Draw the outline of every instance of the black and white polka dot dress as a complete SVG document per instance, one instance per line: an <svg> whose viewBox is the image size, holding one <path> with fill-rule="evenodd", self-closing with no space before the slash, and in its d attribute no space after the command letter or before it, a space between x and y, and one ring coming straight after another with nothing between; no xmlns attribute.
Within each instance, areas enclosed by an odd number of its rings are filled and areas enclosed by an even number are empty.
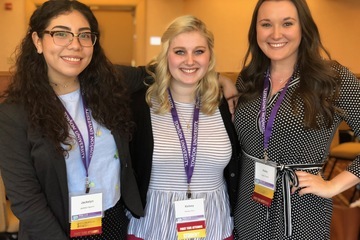
<svg viewBox="0 0 360 240"><path fill-rule="evenodd" d="M115 206L109 209L104 212L104 216L102 220L102 234L98 234L71 238L71 240L125 240L127 235L127 228L129 220L126 215L124 207L120 199Z"/></svg>
<svg viewBox="0 0 360 240"><path fill-rule="evenodd" d="M330 227L332 211L332 200L319 197L312 194L301 196L296 193L290 195L291 207L291 214L287 214L284 208L285 204L283 192L283 179L279 177L276 184L276 189L271 206L267 207L252 200L252 195L254 188L254 158L263 158L263 135L260 131L259 122L259 113L261 102L261 97L245 104L240 103L235 115L235 124L244 153L241 160L242 166L241 170L237 204L234 216L236 234L240 240L273 239L330 239ZM338 126L342 120L345 120L357 136L360 136L360 81L346 68L338 65L337 70L341 73L342 83L339 100L336 104L345 111L345 116L341 117L337 115L331 129L305 129L303 124L304 114L303 104L299 102L299 115L294 115L291 106L291 96L299 84L301 76L297 72L293 77L274 121L272 135L270 139L268 151L269 159L280 165L298 164L325 163L327 158L329 146ZM346 169L360 178L360 156ZM267 103L267 118L279 96L279 92ZM285 226L289 226L288 216L291 216L292 232L291 236L285 236ZM242 84L239 78L236 86L241 88ZM315 174L320 170L306 170ZM278 170L278 176L282 176L284 172Z"/></svg>

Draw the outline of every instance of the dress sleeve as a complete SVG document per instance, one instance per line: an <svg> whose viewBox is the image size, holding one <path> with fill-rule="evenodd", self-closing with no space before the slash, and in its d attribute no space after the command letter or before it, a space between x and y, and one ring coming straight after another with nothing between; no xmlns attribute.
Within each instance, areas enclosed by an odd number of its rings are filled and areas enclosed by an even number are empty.
<svg viewBox="0 0 360 240"><path fill-rule="evenodd" d="M31 148L37 146L31 146L28 140L29 133L24 120L18 120L23 116L20 115L16 118L11 117L0 107L0 165L1 173L6 189L6 193L12 205L12 210L16 216L20 221L21 226L25 226L27 235L29 239L46 240L68 240L67 235L62 228L53 213L48 207L47 200L37 177L37 172L34 166L35 159L31 159Z"/></svg>
<svg viewBox="0 0 360 240"><path fill-rule="evenodd" d="M340 68L341 86L340 90L339 103L338 101L339 106L344 112L343 120L345 121L354 132L355 136L360 137L360 80L347 68L342 66ZM347 170L360 178L360 155L348 166Z"/></svg>

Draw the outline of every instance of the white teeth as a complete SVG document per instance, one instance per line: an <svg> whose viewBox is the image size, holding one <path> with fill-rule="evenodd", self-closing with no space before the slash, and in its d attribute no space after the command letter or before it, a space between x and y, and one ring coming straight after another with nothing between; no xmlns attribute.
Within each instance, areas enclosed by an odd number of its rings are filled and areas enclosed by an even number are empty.
<svg viewBox="0 0 360 240"><path fill-rule="evenodd" d="M181 70L187 73L192 73L196 71L196 69L183 69Z"/></svg>
<svg viewBox="0 0 360 240"><path fill-rule="evenodd" d="M274 44L269 44L273 47L281 47L285 45L285 43L278 43Z"/></svg>
<svg viewBox="0 0 360 240"><path fill-rule="evenodd" d="M74 58L64 57L62 58L68 61L71 61L76 62L80 61L80 58Z"/></svg>

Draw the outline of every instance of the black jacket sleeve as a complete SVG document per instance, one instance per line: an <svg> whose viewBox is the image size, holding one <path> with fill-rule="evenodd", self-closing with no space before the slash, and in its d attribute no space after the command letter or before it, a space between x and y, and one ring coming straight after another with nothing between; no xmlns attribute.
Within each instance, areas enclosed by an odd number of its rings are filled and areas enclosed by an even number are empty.
<svg viewBox="0 0 360 240"><path fill-rule="evenodd" d="M30 239L43 240L68 240L65 228L61 223L55 212L50 209L49 202L54 202L60 212L65 212L61 203L63 200L57 183L58 179L52 162L61 162L60 159L52 160L50 153L54 156L53 152L46 147L47 142L42 139L42 136L31 130L27 124L25 114L18 108L0 105L0 153L1 157L0 162L1 175L4 181L8 197L12 204L12 209L14 213L20 220L20 226L19 239L30 240ZM66 181L65 163L63 163L64 175L63 181ZM43 185L41 181L46 178L47 182ZM48 199L53 197L54 201ZM64 214L61 218L65 219ZM52 189L47 192L46 189ZM38 158L39 155L44 157Z"/></svg>
<svg viewBox="0 0 360 240"><path fill-rule="evenodd" d="M126 87L130 94L142 89L146 87L145 83L150 76L147 72L145 66L134 67L130 66L120 65L115 65L115 68L120 77L123 82L125 87Z"/></svg>

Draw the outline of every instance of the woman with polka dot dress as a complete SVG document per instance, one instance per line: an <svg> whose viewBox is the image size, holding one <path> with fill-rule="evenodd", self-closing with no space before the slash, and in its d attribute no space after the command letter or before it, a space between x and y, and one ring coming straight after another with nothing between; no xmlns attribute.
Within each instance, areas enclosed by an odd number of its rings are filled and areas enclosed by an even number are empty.
<svg viewBox="0 0 360 240"><path fill-rule="evenodd" d="M332 214L332 197L360 182L360 155L344 171L329 181L323 180L322 167L326 161L332 139L340 123L344 121L352 128L356 136L360 136L360 81L347 68L332 60L322 44L318 30L305 0L259 0L254 11L249 32L249 48L245 58L244 67L237 80L237 86L241 94L235 114L235 125L243 152L242 154L238 198L234 217L237 239L330 239L330 226Z"/></svg>

